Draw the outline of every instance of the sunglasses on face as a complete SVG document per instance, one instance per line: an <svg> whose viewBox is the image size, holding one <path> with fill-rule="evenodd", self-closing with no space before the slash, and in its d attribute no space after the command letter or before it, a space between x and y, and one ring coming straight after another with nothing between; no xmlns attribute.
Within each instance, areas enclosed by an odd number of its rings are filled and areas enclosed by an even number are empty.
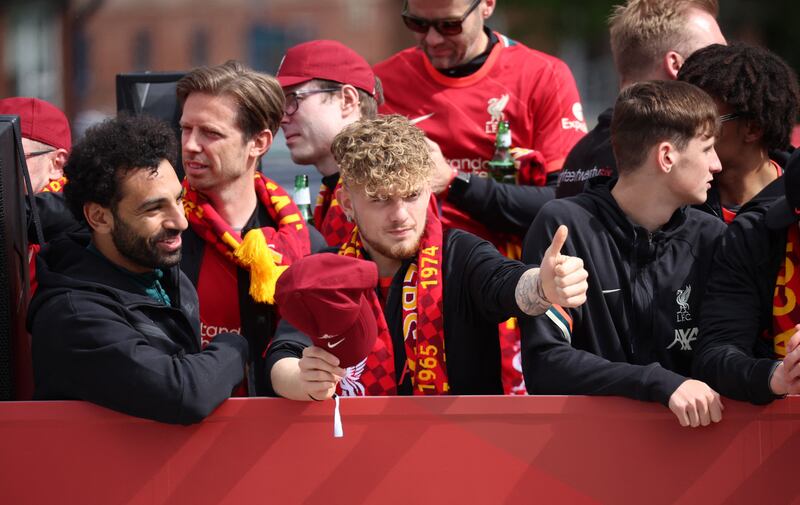
<svg viewBox="0 0 800 505"><path fill-rule="evenodd" d="M464 21L480 4L481 0L473 0L468 9L460 18L455 18L431 20L414 16L408 13L408 5L406 0L402 16L405 25L411 30L418 33L427 33L431 26L442 36L451 36L460 34L463 29L462 25Z"/></svg>

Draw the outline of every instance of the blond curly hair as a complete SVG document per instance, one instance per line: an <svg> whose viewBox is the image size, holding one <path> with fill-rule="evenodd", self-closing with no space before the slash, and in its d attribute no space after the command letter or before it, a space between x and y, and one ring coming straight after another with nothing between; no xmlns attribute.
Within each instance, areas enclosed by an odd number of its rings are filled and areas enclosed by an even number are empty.
<svg viewBox="0 0 800 505"><path fill-rule="evenodd" d="M428 186L432 175L432 161L424 133L418 128L410 124L405 117L395 114L380 116L374 119L363 119L346 127L333 140L331 150L340 170L340 174L343 184L363 188L369 198L386 198L394 196L406 197Z"/></svg>

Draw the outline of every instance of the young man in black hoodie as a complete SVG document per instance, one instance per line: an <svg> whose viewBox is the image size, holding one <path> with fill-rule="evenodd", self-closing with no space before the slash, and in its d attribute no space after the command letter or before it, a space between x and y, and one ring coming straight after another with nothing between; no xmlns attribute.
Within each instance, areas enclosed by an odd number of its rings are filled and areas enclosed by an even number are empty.
<svg viewBox="0 0 800 505"><path fill-rule="evenodd" d="M522 320L522 364L528 391L533 394L572 394L619 395L668 405L683 425L697 426L720 420L722 407L718 394L702 382L689 379L693 341L697 340L699 311L714 245L725 226L719 219L685 206L703 202L713 176L721 167L713 146L718 125L717 110L710 97L694 86L675 81L655 81L636 84L622 91L615 106L610 133L619 171L618 181L593 185L581 195L547 203L527 234L523 250L524 263L539 263L558 226L565 225L571 230L563 254L583 258L590 281L587 303L573 310L554 306L543 316Z"/></svg>
<svg viewBox="0 0 800 505"><path fill-rule="evenodd" d="M197 292L178 266L181 258L181 233L187 226L182 204L182 189L172 165L176 157L176 142L169 127L148 117L123 117L107 121L87 131L86 136L74 149L65 169L69 182L65 189L66 200L75 216L88 224L92 234L69 235L51 242L38 257L39 288L30 305L28 325L31 330L36 399L82 399L129 414L165 422L188 424L202 419L227 398L243 377L249 350L245 338L235 333L221 333L201 351Z"/></svg>

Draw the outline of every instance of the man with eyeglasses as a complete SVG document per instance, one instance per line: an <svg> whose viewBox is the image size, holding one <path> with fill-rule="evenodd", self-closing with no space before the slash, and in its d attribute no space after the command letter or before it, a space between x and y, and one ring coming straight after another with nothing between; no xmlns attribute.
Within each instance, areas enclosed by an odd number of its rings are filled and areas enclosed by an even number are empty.
<svg viewBox="0 0 800 505"><path fill-rule="evenodd" d="M553 198L558 174L569 150L586 132L579 95L572 75L565 63L554 57L532 49L488 28L485 23L496 7L496 0L407 0L401 17L418 42L418 47L407 49L376 65L374 70L384 83L386 103L381 112L401 113L421 128L437 144L448 163L437 164L446 174L445 193L440 193L443 225L447 228L463 229L490 241L506 256L518 259L523 235L539 208ZM501 119L510 122L511 145L525 150L528 161L519 165L519 185L501 184L485 176L494 153L497 128ZM505 392L524 392L519 366L519 337L514 321L502 325Z"/></svg>
<svg viewBox="0 0 800 505"><path fill-rule="evenodd" d="M33 192L50 191L60 192L63 186L63 168L67 160L71 147L71 134L68 120L62 111L48 102L37 98L23 97L12 97L0 100L0 114L16 115L20 116L20 127L22 138L22 144L29 173Z"/></svg>
<svg viewBox="0 0 800 505"><path fill-rule="evenodd" d="M362 118L374 118L382 98L382 87L366 60L357 53L339 42L330 40L315 40L294 46L287 50L276 75L285 95L285 107L281 124L292 159L297 164L314 166L323 177L314 212L314 223L330 246L340 245L348 239L354 225L347 220L337 200L340 189L339 168L331 151L332 140L345 127Z"/></svg>
<svg viewBox="0 0 800 505"><path fill-rule="evenodd" d="M795 72L777 55L766 49L744 44L736 44L729 46L715 44L699 50L686 60L678 74L678 79L694 84L710 94L717 104L722 125L715 146L724 170L717 174L707 202L699 208L716 216L729 224L745 206L769 203L783 196L782 166L788 158L786 151L790 145L790 138L800 102L800 92Z"/></svg>

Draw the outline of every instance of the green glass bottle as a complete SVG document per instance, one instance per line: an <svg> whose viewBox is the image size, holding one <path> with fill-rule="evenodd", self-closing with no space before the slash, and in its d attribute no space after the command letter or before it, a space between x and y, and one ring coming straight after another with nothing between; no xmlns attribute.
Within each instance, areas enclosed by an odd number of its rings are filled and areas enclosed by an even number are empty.
<svg viewBox="0 0 800 505"><path fill-rule="evenodd" d="M494 179L499 182L512 184L516 184L516 168L510 152L511 144L511 132L508 120L500 120L498 124L495 143L495 151L492 159L488 162L491 174Z"/></svg>
<svg viewBox="0 0 800 505"><path fill-rule="evenodd" d="M311 209L311 200L309 187L308 176L304 174L295 175L294 188L294 201L298 208L303 219L310 225L314 226L313 215Z"/></svg>

